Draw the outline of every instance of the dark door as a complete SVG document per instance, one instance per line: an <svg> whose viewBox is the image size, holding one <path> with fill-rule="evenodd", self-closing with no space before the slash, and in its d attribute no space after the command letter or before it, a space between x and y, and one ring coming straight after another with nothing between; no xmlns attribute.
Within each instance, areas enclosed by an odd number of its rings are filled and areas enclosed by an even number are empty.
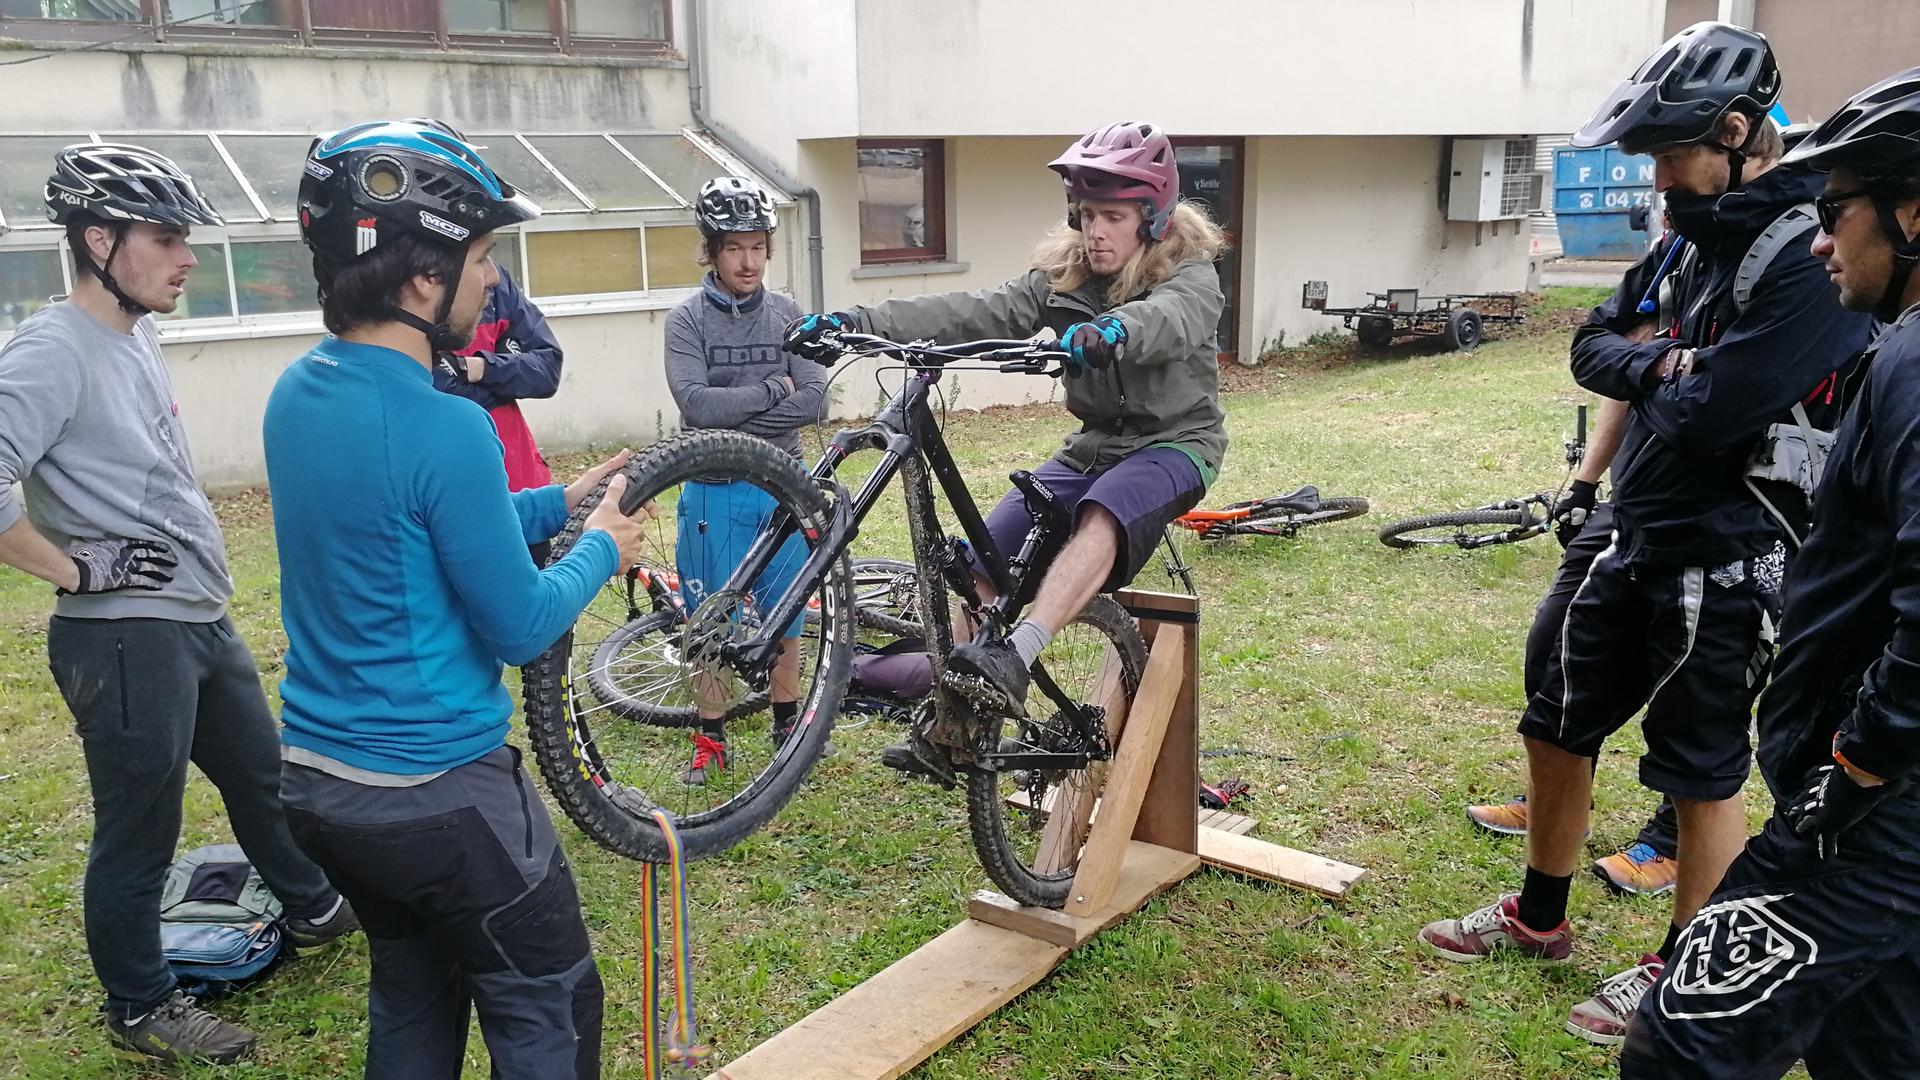
<svg viewBox="0 0 1920 1080"><path fill-rule="evenodd" d="M1175 138L1182 197L1205 208L1216 223L1226 230L1229 246L1217 264L1226 301L1218 331L1220 352L1230 355L1237 354L1238 345L1240 253L1239 247L1244 189L1243 180L1244 139L1237 138Z"/></svg>

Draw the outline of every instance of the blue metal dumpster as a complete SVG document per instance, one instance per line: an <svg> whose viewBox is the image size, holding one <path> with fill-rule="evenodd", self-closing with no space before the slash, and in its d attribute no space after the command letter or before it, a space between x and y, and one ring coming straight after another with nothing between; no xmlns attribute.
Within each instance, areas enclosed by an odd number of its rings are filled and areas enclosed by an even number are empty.
<svg viewBox="0 0 1920 1080"><path fill-rule="evenodd" d="M1563 252L1568 258L1638 258L1647 248L1647 234L1630 230L1628 219L1630 210L1651 202L1654 165L1650 156L1624 154L1614 147L1584 149L1564 148L1556 150L1554 176L1554 209Z"/></svg>

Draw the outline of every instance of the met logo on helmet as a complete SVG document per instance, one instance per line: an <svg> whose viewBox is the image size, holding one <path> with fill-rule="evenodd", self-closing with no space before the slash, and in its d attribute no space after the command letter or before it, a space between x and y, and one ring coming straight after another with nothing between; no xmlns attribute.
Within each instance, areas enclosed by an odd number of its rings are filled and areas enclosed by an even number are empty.
<svg viewBox="0 0 1920 1080"><path fill-rule="evenodd" d="M334 170L312 159L308 159L304 166L306 173L318 180L327 180L334 174Z"/></svg>
<svg viewBox="0 0 1920 1080"><path fill-rule="evenodd" d="M355 255L363 255L378 245L377 218L368 217L359 219L356 223Z"/></svg>
<svg viewBox="0 0 1920 1080"><path fill-rule="evenodd" d="M471 234L470 230L442 218L422 209L419 213L419 219L423 227L457 241L465 241Z"/></svg>

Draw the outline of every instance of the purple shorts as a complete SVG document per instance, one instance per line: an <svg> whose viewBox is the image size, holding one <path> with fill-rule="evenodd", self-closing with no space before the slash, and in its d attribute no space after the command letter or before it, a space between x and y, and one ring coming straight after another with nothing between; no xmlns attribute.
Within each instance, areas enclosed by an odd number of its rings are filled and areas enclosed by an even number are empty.
<svg viewBox="0 0 1920 1080"><path fill-rule="evenodd" d="M1102 591L1112 591L1130 584L1160 542L1165 527L1198 504L1207 487L1197 466L1183 451L1157 445L1136 451L1105 470L1083 473L1052 458L1033 470L1033 475L1059 498L1077 523L1083 502L1097 505L1111 513L1121 526L1121 549ZM1018 489L1008 492L987 517L986 526L1003 558L1015 555L1033 521Z"/></svg>

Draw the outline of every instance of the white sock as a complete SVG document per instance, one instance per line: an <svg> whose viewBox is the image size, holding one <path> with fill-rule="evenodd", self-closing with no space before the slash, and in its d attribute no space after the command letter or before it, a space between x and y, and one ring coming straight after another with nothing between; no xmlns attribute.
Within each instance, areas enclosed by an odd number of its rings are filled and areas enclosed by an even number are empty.
<svg viewBox="0 0 1920 1080"><path fill-rule="evenodd" d="M1030 667L1039 654L1051 640L1053 633L1031 618L1020 623L1008 638L1009 643L1013 646L1020 658L1023 665Z"/></svg>

